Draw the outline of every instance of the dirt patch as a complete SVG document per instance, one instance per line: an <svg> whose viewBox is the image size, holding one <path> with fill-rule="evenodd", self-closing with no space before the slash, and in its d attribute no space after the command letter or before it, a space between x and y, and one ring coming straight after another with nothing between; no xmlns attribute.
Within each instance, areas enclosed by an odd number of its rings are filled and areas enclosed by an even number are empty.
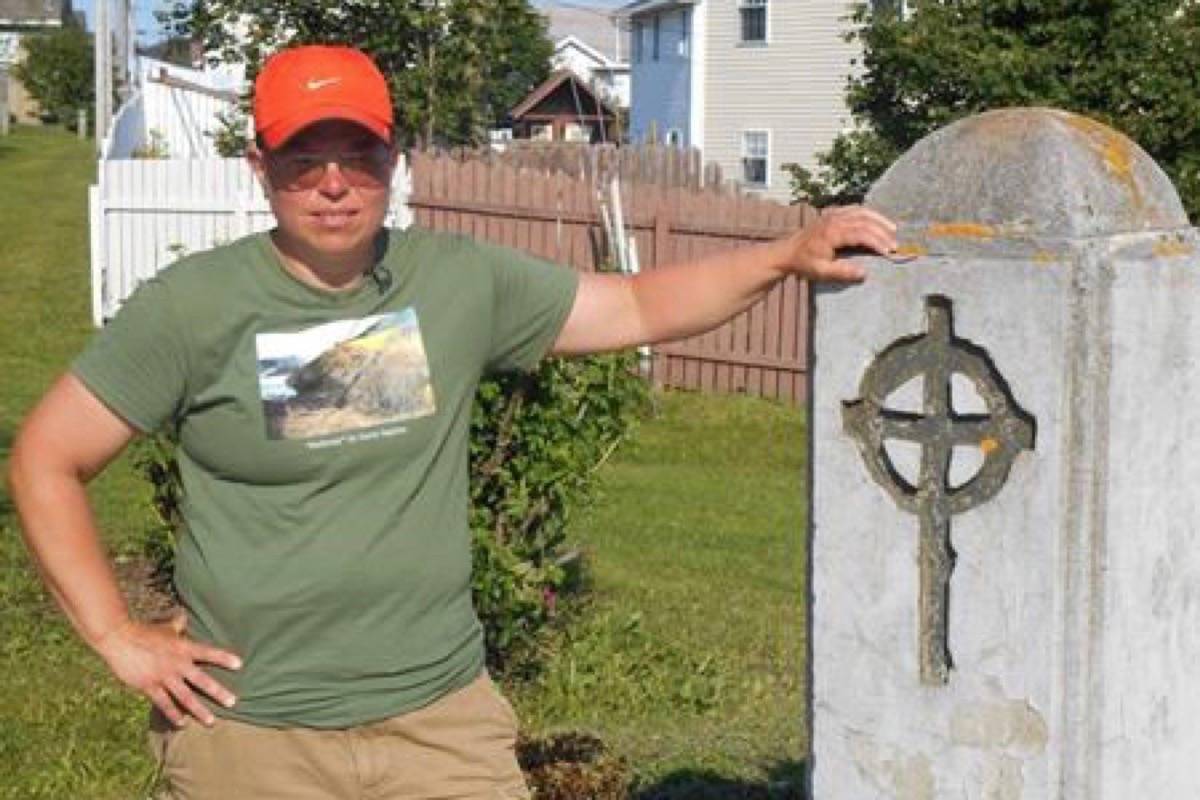
<svg viewBox="0 0 1200 800"><path fill-rule="evenodd" d="M542 800L627 800L631 778L630 769L622 760L611 754L600 740L591 735L571 732L540 739L522 739L518 744L518 758L534 796Z"/></svg>
<svg viewBox="0 0 1200 800"><path fill-rule="evenodd" d="M119 585L129 605L130 612L134 619L141 622L155 622L164 620L170 617L178 606L170 586L170 577L158 570L152 559L141 556L122 556L115 561L114 568Z"/></svg>

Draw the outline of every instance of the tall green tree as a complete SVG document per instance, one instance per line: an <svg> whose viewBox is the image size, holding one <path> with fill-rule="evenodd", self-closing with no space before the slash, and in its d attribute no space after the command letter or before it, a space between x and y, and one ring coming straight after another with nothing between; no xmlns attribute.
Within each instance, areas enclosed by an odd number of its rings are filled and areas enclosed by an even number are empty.
<svg viewBox="0 0 1200 800"><path fill-rule="evenodd" d="M52 32L27 37L22 40L26 57L13 68L13 73L45 113L58 120L75 120L77 108L91 108L94 96L94 63L91 37L79 27L69 26Z"/></svg>
<svg viewBox="0 0 1200 800"><path fill-rule="evenodd" d="M281 46L300 44L350 44L370 53L388 78L397 114L397 129L404 143L472 144L485 140L488 127L503 120L509 109L548 75L552 45L546 35L546 20L524 0L283 0L267 3L258 0L193 0L177 3L165 18L172 30L195 38L222 60L246 63L252 77L266 56Z"/></svg>
<svg viewBox="0 0 1200 800"><path fill-rule="evenodd" d="M915 0L904 17L895 12L895 2L860 5L853 16L857 31L850 36L863 46L862 72L849 81L848 103L859 127L839 137L829 151L818 157L818 176L793 168L793 185L797 198L823 204L861 199L873 181L902 153L926 134L959 118L988 109L1016 106L1053 106L1088 115L1124 132L1144 147L1173 179L1193 220L1200 217L1200 4L1185 0Z"/></svg>

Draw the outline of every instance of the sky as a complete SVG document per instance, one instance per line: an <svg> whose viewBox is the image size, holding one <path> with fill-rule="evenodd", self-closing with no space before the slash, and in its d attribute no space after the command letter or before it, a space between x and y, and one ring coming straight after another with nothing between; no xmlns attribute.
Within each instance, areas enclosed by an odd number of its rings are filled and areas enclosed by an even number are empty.
<svg viewBox="0 0 1200 800"><path fill-rule="evenodd" d="M154 12L160 8L169 7L169 0L129 0L134 10L139 41L148 43L161 39L162 33L159 25L154 17ZM78 11L82 10L85 14L87 19L87 27L90 31L94 26L94 17L93 8L96 0L72 0L72 8ZM115 8L115 4L110 0L110 9Z"/></svg>
<svg viewBox="0 0 1200 800"><path fill-rule="evenodd" d="M162 30L154 16L156 10L171 6L171 0L130 0L135 16L139 41L146 43L156 41L162 37ZM626 4L629 0L535 0L535 5L543 6L552 4L567 6L605 8L609 9ZM73 0L73 9L85 11L88 29L93 29L93 8L96 0Z"/></svg>

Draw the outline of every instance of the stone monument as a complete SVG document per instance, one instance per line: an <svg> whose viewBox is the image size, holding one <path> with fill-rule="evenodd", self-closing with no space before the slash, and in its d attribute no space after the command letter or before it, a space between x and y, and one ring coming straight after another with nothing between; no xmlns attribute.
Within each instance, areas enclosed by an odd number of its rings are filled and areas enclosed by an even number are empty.
<svg viewBox="0 0 1200 800"><path fill-rule="evenodd" d="M883 176L866 201L902 224L897 258L863 258L870 274L863 286L814 292L811 682L813 800L1050 800L1200 799L1200 450L1190 440L1200 433L1200 243L1168 178L1142 150L1125 136L1084 117L1048 109L1009 109L961 120L921 141Z"/></svg>

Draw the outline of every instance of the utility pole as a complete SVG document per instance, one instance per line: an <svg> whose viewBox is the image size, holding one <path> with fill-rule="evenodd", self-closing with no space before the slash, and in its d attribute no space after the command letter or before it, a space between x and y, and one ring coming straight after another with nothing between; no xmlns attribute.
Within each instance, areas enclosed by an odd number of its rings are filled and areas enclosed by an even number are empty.
<svg viewBox="0 0 1200 800"><path fill-rule="evenodd" d="M112 66L111 62L112 50L109 15L109 0L96 0L94 8L95 15L94 34L95 100L95 133L97 150L99 150L108 131L112 113Z"/></svg>
<svg viewBox="0 0 1200 800"><path fill-rule="evenodd" d="M136 38L131 0L116 0L116 11L112 28L115 44L117 85L116 94L122 106L133 93L133 68Z"/></svg>
<svg viewBox="0 0 1200 800"><path fill-rule="evenodd" d="M8 66L5 62L0 62L0 136L9 134L9 106L8 91L9 83Z"/></svg>

